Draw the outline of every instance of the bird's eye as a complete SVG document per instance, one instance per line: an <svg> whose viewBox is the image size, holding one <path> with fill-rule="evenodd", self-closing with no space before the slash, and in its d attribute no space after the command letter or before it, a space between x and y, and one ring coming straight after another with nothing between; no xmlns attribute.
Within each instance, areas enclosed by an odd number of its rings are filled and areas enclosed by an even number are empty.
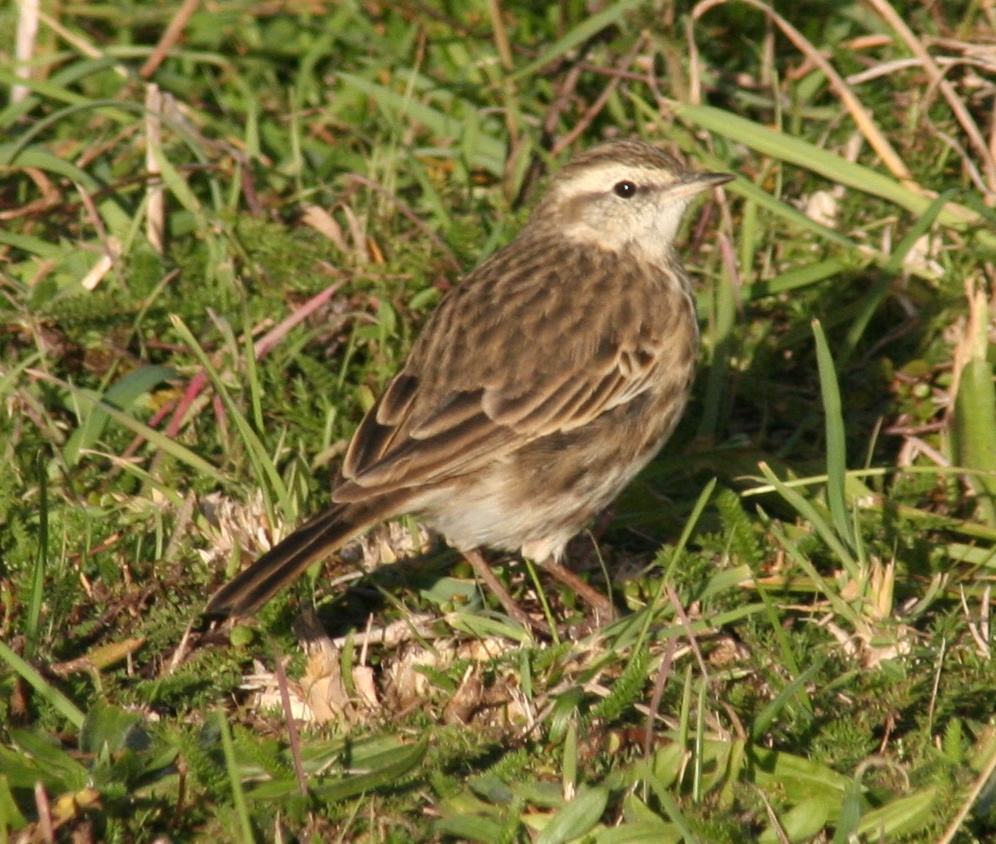
<svg viewBox="0 0 996 844"><path fill-rule="evenodd" d="M630 198L637 193L637 187L633 182L626 180L617 183L613 189L616 195L622 198Z"/></svg>

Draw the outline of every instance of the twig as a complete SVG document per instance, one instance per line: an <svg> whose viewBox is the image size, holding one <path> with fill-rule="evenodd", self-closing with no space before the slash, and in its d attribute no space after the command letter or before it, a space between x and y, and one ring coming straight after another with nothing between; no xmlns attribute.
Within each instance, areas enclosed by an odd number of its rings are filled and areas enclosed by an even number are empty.
<svg viewBox="0 0 996 844"><path fill-rule="evenodd" d="M284 669L283 658L277 643L271 642L275 663L275 674L288 731L288 744L299 789L302 796L307 796L308 792L307 782L301 754L301 744L292 709L287 676Z"/></svg>
<svg viewBox="0 0 996 844"><path fill-rule="evenodd" d="M373 189L391 201L403 215L419 228L445 256L447 260L458 273L462 268L456 257L437 234L431 230L425 222L415 213L413 209L391 192L375 181L359 174L353 173L348 173L344 176L353 181Z"/></svg>
<svg viewBox="0 0 996 844"><path fill-rule="evenodd" d="M960 808L936 844L950 844L961 827L971 808L975 803L981 793L996 772L996 742L992 742L989 751L989 759L979 774Z"/></svg>
<svg viewBox="0 0 996 844"><path fill-rule="evenodd" d="M590 125L598 114L603 110L609 99L621 82L621 76L614 75L595 101L586 111L576 123L573 129L551 148L551 154L556 155L571 145ZM630 66L644 46L647 37L642 33L637 39L632 49L627 53L619 64L622 69Z"/></svg>
<svg viewBox="0 0 996 844"><path fill-rule="evenodd" d="M18 5L18 14L16 34L14 75L21 79L29 79L31 71L29 63L33 55L37 39L40 7L40 0L22 0ZM30 94L30 89L24 85L16 84L10 88L10 103L15 104L24 100Z"/></svg>
<svg viewBox="0 0 996 844"><path fill-rule="evenodd" d="M647 723L644 738L644 756L649 757L653 741L653 729L664 691L677 648L677 641L673 637L668 639L661 665L657 673L651 699L648 706Z"/></svg>
<svg viewBox="0 0 996 844"><path fill-rule="evenodd" d="M996 161L981 132L965 105L923 44L916 36L887 0L865 0L869 5L893 28L919 60L921 65L930 78L932 83L936 84L982 161L989 192L996 195Z"/></svg>
<svg viewBox="0 0 996 844"><path fill-rule="evenodd" d="M143 79L147 79L153 75L178 40L189 19L193 14L199 4L200 0L185 0L178 12L172 19L156 46L138 73Z"/></svg>
<svg viewBox="0 0 996 844"><path fill-rule="evenodd" d="M876 153L880 156L888 170L908 188L922 195L924 191L915 180L899 155L876 125L871 115L837 71L816 47L798 30L770 7L759 0L739 0L761 11L774 21L790 41L824 73L831 87L842 101L860 130ZM691 21L696 21L708 11L720 5L726 4L729 0L703 0L692 9Z"/></svg>

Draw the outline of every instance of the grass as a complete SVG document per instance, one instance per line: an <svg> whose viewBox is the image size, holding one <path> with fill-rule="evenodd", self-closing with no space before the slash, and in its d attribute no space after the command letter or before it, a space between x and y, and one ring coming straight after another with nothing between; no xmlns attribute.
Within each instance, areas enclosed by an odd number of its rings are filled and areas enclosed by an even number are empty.
<svg viewBox="0 0 996 844"><path fill-rule="evenodd" d="M996 564L996 464L992 285L996 277L994 15L991 3L808 3L782 18L758 2L582 4L422 3L45 5L33 30L27 5L0 8L2 40L0 76L9 92L0 110L0 450L0 841L304 840L984 842L996 835L996 682L991 615ZM407 520L366 538L232 630L205 627L197 613L222 579L324 504L347 439L447 286L518 230L548 175L576 150L611 135L647 137L706 169L738 173L723 195L689 215L681 255L698 280L703 362L689 411L668 448L570 554L596 585L611 579L630 612L602 630L585 630L583 603L502 559L497 572L530 611L561 619L561 633L545 642L504 616L462 565Z"/></svg>

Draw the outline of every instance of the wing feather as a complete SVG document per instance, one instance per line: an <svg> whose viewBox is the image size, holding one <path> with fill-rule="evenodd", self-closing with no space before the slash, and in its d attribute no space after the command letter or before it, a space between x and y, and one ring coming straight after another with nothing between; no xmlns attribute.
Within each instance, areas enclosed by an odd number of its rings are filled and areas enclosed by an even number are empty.
<svg viewBox="0 0 996 844"><path fill-rule="evenodd" d="M677 355L688 355L689 337L675 329L689 302L678 284L646 285L648 269L617 255L571 251L551 255L547 241L523 243L496 253L443 299L412 351L405 366L361 423L347 451L343 472L348 482L335 493L335 500L346 502L403 488L415 488L476 470L543 436L580 428L607 411L633 399L659 381L660 368L669 366ZM567 284L551 278L551 267L584 269ZM593 311L580 305L585 302L599 304Z"/></svg>

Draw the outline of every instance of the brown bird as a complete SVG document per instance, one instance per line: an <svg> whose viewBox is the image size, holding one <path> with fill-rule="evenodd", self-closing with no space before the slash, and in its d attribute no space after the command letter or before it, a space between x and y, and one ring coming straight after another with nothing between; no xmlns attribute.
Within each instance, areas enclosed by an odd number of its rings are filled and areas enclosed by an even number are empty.
<svg viewBox="0 0 996 844"><path fill-rule="evenodd" d="M358 426L348 448L331 505L238 574L209 600L209 614L244 614L258 607L312 564L379 522L408 512L441 534L464 555L514 618L529 621L493 574L478 548L520 552L566 582L607 616L612 603L558 562L568 541L611 501L663 446L680 418L690 390L698 347L698 329L690 281L674 249L682 215L693 196L733 179L729 174L689 172L668 154L640 141L617 141L600 145L576 157L555 177L533 215L516 238L485 261L445 295L415 343L405 363Z"/></svg>

